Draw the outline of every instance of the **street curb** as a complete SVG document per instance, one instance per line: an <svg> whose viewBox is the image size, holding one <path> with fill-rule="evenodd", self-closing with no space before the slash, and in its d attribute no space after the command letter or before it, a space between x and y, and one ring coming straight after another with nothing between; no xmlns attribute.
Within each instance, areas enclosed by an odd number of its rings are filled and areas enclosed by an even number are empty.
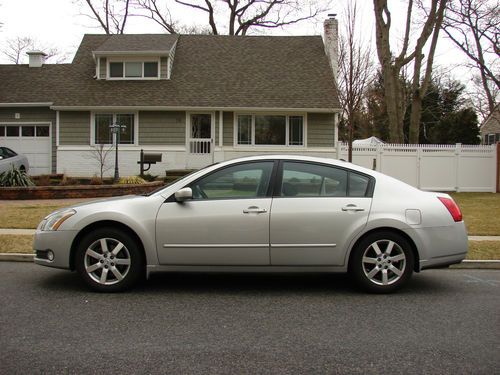
<svg viewBox="0 0 500 375"><path fill-rule="evenodd" d="M450 269L492 269L496 270L500 269L500 260L465 260L460 263L450 266ZM0 253L0 261L23 262L34 262L34 254L10 253Z"/></svg>
<svg viewBox="0 0 500 375"><path fill-rule="evenodd" d="M0 253L0 261L6 261L27 262L33 262L34 260L34 254L13 253Z"/></svg>
<svg viewBox="0 0 500 375"><path fill-rule="evenodd" d="M500 269L500 261L498 260L465 260L461 262L461 263L450 266L451 269Z"/></svg>

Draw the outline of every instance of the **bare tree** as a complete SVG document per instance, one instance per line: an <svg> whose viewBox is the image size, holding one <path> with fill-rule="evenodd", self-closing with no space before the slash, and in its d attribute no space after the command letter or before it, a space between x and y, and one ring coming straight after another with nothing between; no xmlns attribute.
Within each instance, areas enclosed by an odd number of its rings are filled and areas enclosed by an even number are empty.
<svg viewBox="0 0 500 375"><path fill-rule="evenodd" d="M418 143L418 138L420 121L421 101L425 94L432 71L433 57L437 43L439 30L447 0L431 0L431 6L428 11L427 18L423 25L413 50L409 53L410 43L410 35L412 35L412 13L414 6L414 0L409 0L406 15L404 36L401 51L398 55L393 54L390 43L390 32L392 21L387 0L374 0L374 8L376 23L376 37L377 51L382 73L386 100L389 125L390 141L400 143L404 142L403 124L406 108L404 94L404 86L400 76L404 66L414 61L414 71L412 87L412 110L409 141L413 143ZM427 62L423 82L420 81L422 64L424 56L423 51L428 39L432 34L431 43L427 53Z"/></svg>
<svg viewBox="0 0 500 375"><path fill-rule="evenodd" d="M473 67L479 71L482 88L488 104L489 114L493 111L498 101L497 96L500 86L500 70L498 62L500 55L500 1L468 0L453 0L448 3L446 15L443 24L443 29L449 38L469 59Z"/></svg>
<svg viewBox="0 0 500 375"><path fill-rule="evenodd" d="M343 111L343 115L347 122L348 138L349 149L348 154L348 161L352 162L352 147L355 119L360 114L363 100L366 90L374 76L374 70L371 55L372 55L371 42L363 39L359 30L362 20L356 19L359 12L357 0L352 2L348 2L342 17L345 21L342 28L339 40L339 73L338 78L339 94L339 98Z"/></svg>
<svg viewBox="0 0 500 375"><path fill-rule="evenodd" d="M131 7L131 0L77 0L78 4L84 1L88 8L89 12L82 14L97 22L106 34L123 34L126 26L129 15L129 11Z"/></svg>
<svg viewBox="0 0 500 375"><path fill-rule="evenodd" d="M44 44L30 37L21 36L20 36L6 40L6 46L2 51L6 58L12 63L17 64L23 64L26 60L26 52L33 50L42 50L46 55L45 60L46 62L61 63L67 59L67 54L61 52L58 48Z"/></svg>
<svg viewBox="0 0 500 375"><path fill-rule="evenodd" d="M261 28L279 28L316 18L321 13L328 9L330 1L307 0L183 0L174 0L178 4L183 5L206 13L211 34L246 35L250 29ZM139 7L147 11L145 16L160 24L168 33L177 33L176 25L169 10L167 0L137 0ZM221 13L216 11L221 8ZM224 22L220 21L225 17Z"/></svg>
<svg viewBox="0 0 500 375"><path fill-rule="evenodd" d="M108 146L107 148L104 144L94 145L90 154L90 158L94 160L98 163L99 167L100 176L101 182L106 171L112 169L113 165L109 163L108 158L110 154L113 149L113 146Z"/></svg>

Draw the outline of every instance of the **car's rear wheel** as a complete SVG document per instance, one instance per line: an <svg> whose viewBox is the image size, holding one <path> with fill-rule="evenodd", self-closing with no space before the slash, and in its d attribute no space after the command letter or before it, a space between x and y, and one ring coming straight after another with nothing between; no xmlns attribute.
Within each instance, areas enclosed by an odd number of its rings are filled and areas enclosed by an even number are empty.
<svg viewBox="0 0 500 375"><path fill-rule="evenodd" d="M124 231L114 228L101 228L86 235L79 244L76 255L76 269L85 283L93 290L101 292L117 292L129 289L135 285L142 277L144 273L144 260L139 246L135 240Z"/></svg>
<svg viewBox="0 0 500 375"><path fill-rule="evenodd" d="M399 288L408 281L413 272L414 262L414 258L410 243L406 238L396 233L387 231L371 233L357 244L352 254L349 266L349 272L359 286L366 291L378 293L389 293L394 291Z"/></svg>

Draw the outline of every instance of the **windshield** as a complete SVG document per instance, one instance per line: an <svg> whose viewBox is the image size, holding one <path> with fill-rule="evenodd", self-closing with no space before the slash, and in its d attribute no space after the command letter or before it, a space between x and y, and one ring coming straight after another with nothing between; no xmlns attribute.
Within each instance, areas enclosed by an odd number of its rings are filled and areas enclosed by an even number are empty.
<svg viewBox="0 0 500 375"><path fill-rule="evenodd" d="M183 176L179 177L176 179L164 185L163 185L156 189L150 192L142 194L142 196L150 196L156 193L177 182L192 175L210 167L219 163L214 163L210 165L203 168L199 170L195 170Z"/></svg>

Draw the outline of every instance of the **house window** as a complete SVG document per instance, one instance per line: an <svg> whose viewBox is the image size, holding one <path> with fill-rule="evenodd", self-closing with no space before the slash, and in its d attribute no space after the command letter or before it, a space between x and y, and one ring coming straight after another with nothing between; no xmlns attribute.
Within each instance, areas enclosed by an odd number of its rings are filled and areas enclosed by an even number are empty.
<svg viewBox="0 0 500 375"><path fill-rule="evenodd" d="M33 126L22 126L22 136L25 137L34 137L35 135L35 127Z"/></svg>
<svg viewBox="0 0 500 375"><path fill-rule="evenodd" d="M94 123L94 132L95 136L94 140L95 144L113 144L113 137L110 126L114 124L118 124L123 126L120 135L120 144L134 144L135 140L134 133L135 114L95 114Z"/></svg>
<svg viewBox="0 0 500 375"><path fill-rule="evenodd" d="M154 78L158 78L158 61L127 61L123 62L109 62L109 77L112 79L126 79L128 78L133 79Z"/></svg>
<svg viewBox="0 0 500 375"><path fill-rule="evenodd" d="M0 137L4 137L5 135L5 127L1 126L0 127Z"/></svg>
<svg viewBox="0 0 500 375"><path fill-rule="evenodd" d="M304 146L304 116L272 115L238 115L236 129L237 133L236 140L238 145L256 145L279 146Z"/></svg>
<svg viewBox="0 0 500 375"><path fill-rule="evenodd" d="M7 125L6 130L7 137L18 137L19 135L19 126L8 126Z"/></svg>

